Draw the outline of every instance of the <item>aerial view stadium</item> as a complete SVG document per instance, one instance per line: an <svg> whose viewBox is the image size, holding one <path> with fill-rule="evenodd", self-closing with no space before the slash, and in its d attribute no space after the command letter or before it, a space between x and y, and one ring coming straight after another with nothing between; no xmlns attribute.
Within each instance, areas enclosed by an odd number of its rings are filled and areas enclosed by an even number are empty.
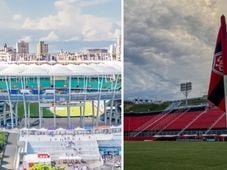
<svg viewBox="0 0 227 170"><path fill-rule="evenodd" d="M97 140L101 142L105 147L105 140L112 140L116 133L120 136L121 128L115 129L109 129L112 125L112 121L114 118L114 125L120 125L120 112L118 108L121 95L121 67L119 62L105 62L105 64L100 64L63 65L57 64L53 65L43 64L39 65L31 64L27 65L21 64L2 64L2 78L1 88L2 114L1 120L3 126L7 128L13 128L18 127L22 128L19 134L18 142L19 142L17 161L30 159L29 163L33 163L30 157L34 157L34 154L45 152L48 156L49 160L53 161L55 153L50 154L44 146L48 146L50 150L57 151L59 155L56 159L60 159L62 153L58 149L49 147L51 138L55 140L54 135L58 141L54 146L61 145L61 140L65 140L65 144L73 142L79 142L81 146L75 145L86 153L79 159L88 160L92 160L96 157L101 163L101 158L91 152L93 151L99 155ZM102 112L105 120L100 123L100 118ZM115 144L120 148L120 138L117 138L118 142ZM37 140L44 134L42 143ZM105 103L101 113L101 101ZM43 112L44 108L49 108L49 112ZM23 105L22 110L17 107ZM88 133L90 137L84 138ZM94 146L90 149L86 146ZM75 154L72 160L77 158ZM98 138L94 135L99 133ZM27 155L21 157L22 153ZM85 156L92 155L92 158ZM107 107L109 101L109 109ZM41 150L42 144L44 148ZM75 135L75 138L70 138ZM36 142L33 145L32 141ZM19 111L21 115L18 115Z"/></svg>
<svg viewBox="0 0 227 170"><path fill-rule="evenodd" d="M79 169L83 168L87 169L120 167L121 165L121 102L121 63L117 61L92 61L85 64L48 64L25 64L18 62L13 64L9 63L1 63L1 113L1 127L8 129L9 132L17 134L13 136L16 140L16 149L13 165L14 169L31 169L43 165L43 164L64 169Z"/></svg>
<svg viewBox="0 0 227 170"><path fill-rule="evenodd" d="M0 169L5 170L94 170L122 169L122 120L121 113L122 79L121 24L120 1L111 0L106 2L76 1L67 1L63 0L39 2L35 1L1 1L0 5L3 9L1 14L5 16L0 27L0 72ZM103 12L99 13L101 7Z"/></svg>
<svg viewBox="0 0 227 170"><path fill-rule="evenodd" d="M222 8L227 2L221 1L212 3L211 1L198 1L195 3L192 1L165 1L153 2L145 1L143 5L140 5L140 1L135 0L134 2L126 1L125 9L126 13L125 37L126 51L125 58L126 62L125 67L125 80L124 123L124 159L124 164L126 169L178 170L187 169L206 170L204 169L217 170L226 169L227 143L226 89L227 57L226 48L227 42L226 21L224 16L226 9ZM142 16L142 20L138 20L136 16ZM139 22L140 26L134 25L135 21ZM137 71L132 74L132 66Z"/></svg>

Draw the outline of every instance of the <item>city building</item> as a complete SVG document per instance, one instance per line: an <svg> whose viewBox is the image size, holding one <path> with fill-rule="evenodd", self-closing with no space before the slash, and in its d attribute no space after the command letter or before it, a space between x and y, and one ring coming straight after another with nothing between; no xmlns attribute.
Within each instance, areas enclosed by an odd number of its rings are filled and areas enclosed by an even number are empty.
<svg viewBox="0 0 227 170"><path fill-rule="evenodd" d="M29 43L24 41L19 41L18 43L17 41L16 48L17 53L18 57L18 60L27 60L27 58L29 55Z"/></svg>
<svg viewBox="0 0 227 170"><path fill-rule="evenodd" d="M111 60L111 57L109 52L108 49L102 48L88 48L90 49L85 49L81 51L73 53L67 52L66 52L62 50L58 53L56 57L58 61L91 61L106 61Z"/></svg>
<svg viewBox="0 0 227 170"><path fill-rule="evenodd" d="M120 61L121 59L121 35L120 33L117 37L116 44L116 60Z"/></svg>
<svg viewBox="0 0 227 170"><path fill-rule="evenodd" d="M6 43L5 43L3 48L1 49L0 50L0 61L8 62L9 61L15 61L16 59L16 49L15 49L12 47L8 47Z"/></svg>
<svg viewBox="0 0 227 170"><path fill-rule="evenodd" d="M37 48L37 54L36 52L37 56L38 57L43 56L47 56L48 54L48 43L47 45L44 41L40 41L39 43L38 41Z"/></svg>
<svg viewBox="0 0 227 170"><path fill-rule="evenodd" d="M109 57L110 59L109 54L109 53L107 49L101 48L89 48L91 49L86 49L81 52L81 54L85 57L82 59L87 60L107 60Z"/></svg>
<svg viewBox="0 0 227 170"><path fill-rule="evenodd" d="M22 55L24 54L26 54L24 55L29 54L29 43L24 41L19 41L16 45L16 47L17 53Z"/></svg>
<svg viewBox="0 0 227 170"><path fill-rule="evenodd" d="M121 37L120 33L117 37L117 38L115 43L110 45L109 49L109 53L111 57L112 61L113 60L121 61Z"/></svg>

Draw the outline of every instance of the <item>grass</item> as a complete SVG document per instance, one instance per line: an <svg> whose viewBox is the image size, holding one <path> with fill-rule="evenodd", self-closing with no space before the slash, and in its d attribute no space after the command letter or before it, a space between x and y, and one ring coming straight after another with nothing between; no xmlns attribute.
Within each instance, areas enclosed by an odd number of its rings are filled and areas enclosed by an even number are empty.
<svg viewBox="0 0 227 170"><path fill-rule="evenodd" d="M4 147L7 141L7 133L3 132L0 132L0 154L1 152L0 157L1 158Z"/></svg>
<svg viewBox="0 0 227 170"><path fill-rule="evenodd" d="M92 116L92 106L91 102L86 102L85 109L85 116ZM56 110L56 115L59 116L67 116L67 109L66 107L62 107L62 108ZM74 116L80 116L80 108L78 107L71 107L71 115ZM50 112L54 112L54 111L53 109L49 109L52 111ZM47 110L49 110L48 108Z"/></svg>
<svg viewBox="0 0 227 170"><path fill-rule="evenodd" d="M136 170L196 170L222 170L227 169L227 142L172 142L174 141L169 142L165 141L159 142L125 142L124 145L125 146L124 153L124 163L125 169Z"/></svg>
<svg viewBox="0 0 227 170"><path fill-rule="evenodd" d="M129 101L125 101L124 104L124 111L128 113L129 112L146 112L157 111L161 111L165 109L170 105L171 101L166 101L162 103L158 104L154 103L134 103ZM188 99L188 105L194 105L192 106L198 105L205 104L207 103L207 99L202 97L198 98L192 98ZM182 102L180 106L185 106L185 100L181 100L181 102Z"/></svg>
<svg viewBox="0 0 227 170"><path fill-rule="evenodd" d="M188 105L193 105L193 106L197 105L206 104L207 103L207 99L201 98L192 98L188 100ZM185 100L183 100L180 106L184 106L185 104Z"/></svg>
<svg viewBox="0 0 227 170"><path fill-rule="evenodd" d="M31 117L37 117L39 116L38 107L38 103L31 103L30 106L30 113ZM67 115L67 109L66 107L62 107L56 110L56 116L61 117L66 117ZM85 116L92 116L92 106L91 102L86 102L85 111ZM53 117L54 115L54 109L44 108L43 113L43 117ZM23 103L19 103L18 108L18 114L20 118L23 118L24 116L24 107ZM80 111L79 107L71 107L71 116L80 116ZM95 108L95 114L96 112L96 106ZM101 112L100 113L101 115Z"/></svg>
<svg viewBox="0 0 227 170"><path fill-rule="evenodd" d="M38 115L39 112L37 111L39 110L38 107L38 103L31 103L30 106L30 113L31 117L38 117L39 113ZM18 105L18 115L20 118L24 118L24 106L22 102L21 101ZM53 113L49 110L48 109L44 109L43 113L44 117L53 117Z"/></svg>
<svg viewBox="0 0 227 170"><path fill-rule="evenodd" d="M124 106L124 111L127 112L144 112L155 111L159 111L163 110L168 107L170 103L168 102L164 102L160 104L149 103L148 105L147 103L141 104L125 103Z"/></svg>
<svg viewBox="0 0 227 170"><path fill-rule="evenodd" d="M35 164L30 168L28 169L31 170L65 170L65 168L57 168L50 166L52 165L39 164Z"/></svg>

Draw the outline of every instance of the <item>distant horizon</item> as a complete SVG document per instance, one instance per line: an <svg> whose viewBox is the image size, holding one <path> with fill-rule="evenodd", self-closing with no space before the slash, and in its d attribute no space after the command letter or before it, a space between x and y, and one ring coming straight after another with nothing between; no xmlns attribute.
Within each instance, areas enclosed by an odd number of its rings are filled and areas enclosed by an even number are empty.
<svg viewBox="0 0 227 170"><path fill-rule="evenodd" d="M71 52L78 52L84 49L89 49L89 48L93 49L96 48L100 48L109 49L110 45L114 44L116 42L114 41L85 41L83 42L78 41L74 41L74 43L70 42L57 42L59 49L56 48L56 42L53 42L43 41L48 44L49 52L52 53L56 53L62 50L64 51ZM29 44L29 53L36 53L36 46L39 41L35 41L37 42L28 42ZM14 45L11 43L7 43L7 41L5 42L0 43L0 48L3 48L5 43L6 43L8 47L12 47L16 49L16 41ZM82 43L80 44L78 44L78 42ZM27 42L26 40L25 42Z"/></svg>

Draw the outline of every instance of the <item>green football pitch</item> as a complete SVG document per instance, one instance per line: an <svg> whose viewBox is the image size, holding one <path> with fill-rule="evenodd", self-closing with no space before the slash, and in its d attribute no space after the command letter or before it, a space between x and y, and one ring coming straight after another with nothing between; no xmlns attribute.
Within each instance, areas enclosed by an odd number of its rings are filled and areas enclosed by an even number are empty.
<svg viewBox="0 0 227 170"><path fill-rule="evenodd" d="M39 112L38 105L37 103L31 103L30 106L30 116L33 117L37 117L39 116ZM56 110L56 116L59 117L66 117L67 115L67 108L65 107L57 107ZM85 105L85 116L92 116L92 106L91 102L86 102ZM53 108L44 108L43 113L43 117L52 117L54 116L54 112ZM78 117L76 116L80 116L80 111L79 107L71 107L71 116ZM24 116L24 107L23 103L19 103L18 108L18 113L19 117L23 118ZM96 113L97 108L95 106L95 115ZM101 112L101 110L99 114L100 116Z"/></svg>
<svg viewBox="0 0 227 170"><path fill-rule="evenodd" d="M150 142L124 142L124 168L127 170L227 170L227 142L188 142L162 141L158 142L158 141L153 142L149 141Z"/></svg>

